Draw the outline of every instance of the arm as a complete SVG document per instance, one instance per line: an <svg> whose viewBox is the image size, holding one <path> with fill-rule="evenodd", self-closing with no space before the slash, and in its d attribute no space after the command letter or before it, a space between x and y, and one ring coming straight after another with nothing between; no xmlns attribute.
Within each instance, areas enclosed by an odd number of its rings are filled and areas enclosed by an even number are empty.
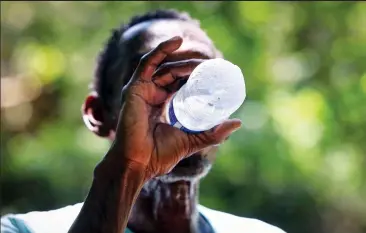
<svg viewBox="0 0 366 233"><path fill-rule="evenodd" d="M70 228L69 233L89 232L104 232L108 233L121 232L126 228L128 218L134 202L136 199L141 189L144 182L144 172L142 167L131 162L127 162L117 170L120 170L118 175L108 171L103 171L102 165L96 168L93 182L88 195L78 216L74 223Z"/></svg>
<svg viewBox="0 0 366 233"><path fill-rule="evenodd" d="M70 233L88 232L93 233L118 233L122 233L126 227L129 214L136 198L142 186L143 182L141 174L144 174L139 165L135 166L131 163L126 163L126 166L122 167L119 174L112 175L112 173L106 171L102 172L100 166L95 170L95 176L88 195L80 211L78 216L69 230ZM61 213L57 213L58 221L54 217L52 213L46 213L37 214L27 213L28 223L24 221L23 217L8 215L1 217L1 233L11 233L66 232L65 228L59 225L66 222ZM71 215L76 211L69 211Z"/></svg>

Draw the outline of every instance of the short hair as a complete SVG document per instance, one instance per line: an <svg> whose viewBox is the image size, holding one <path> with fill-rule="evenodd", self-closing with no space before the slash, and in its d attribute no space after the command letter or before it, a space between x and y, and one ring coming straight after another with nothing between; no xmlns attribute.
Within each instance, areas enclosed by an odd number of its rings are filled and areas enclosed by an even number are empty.
<svg viewBox="0 0 366 233"><path fill-rule="evenodd" d="M108 39L106 44L100 53L98 57L92 87L93 90L96 91L108 110L113 107L109 104L112 99L110 98L115 98L116 93L113 93L115 82L120 76L113 71L112 67L118 67L119 64L121 64L120 51L121 46L120 39L124 32L135 25L152 20L163 19L171 19L191 22L195 24L200 24L197 20L192 19L188 13L184 12L179 12L175 10L171 9L166 9L164 10L157 10L152 12L148 12L144 14L135 16L131 18L127 24L123 24L117 29L112 29L112 34ZM129 80L123 80L123 83L126 84Z"/></svg>

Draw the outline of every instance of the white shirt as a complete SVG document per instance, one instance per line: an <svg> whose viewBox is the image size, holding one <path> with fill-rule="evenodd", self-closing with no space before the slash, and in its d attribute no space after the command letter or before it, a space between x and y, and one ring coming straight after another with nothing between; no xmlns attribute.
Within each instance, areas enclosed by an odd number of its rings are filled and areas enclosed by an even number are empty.
<svg viewBox="0 0 366 233"><path fill-rule="evenodd" d="M77 204L54 210L40 212L38 211L31 212L24 214L8 215L1 217L1 233L67 233L82 207L83 203ZM277 227L256 219L239 217L237 216L222 212L213 210L203 206L199 205L198 210L206 219L209 222L216 233L286 233ZM124 233L133 233L131 230L127 229Z"/></svg>

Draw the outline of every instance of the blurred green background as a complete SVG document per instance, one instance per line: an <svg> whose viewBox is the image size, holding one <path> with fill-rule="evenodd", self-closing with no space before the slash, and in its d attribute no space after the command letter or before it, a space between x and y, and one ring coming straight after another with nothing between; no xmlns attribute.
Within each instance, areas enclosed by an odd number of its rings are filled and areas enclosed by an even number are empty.
<svg viewBox="0 0 366 233"><path fill-rule="evenodd" d="M242 216L257 218L276 225L290 233L366 233L366 21L366 4L361 2L100 2L1 2L1 206L1 214L58 208L83 201L91 182L93 168L108 149L108 142L98 138L88 131L82 123L80 107L88 92L88 85L92 79L96 57L112 30L133 15L157 8L172 8L189 12L191 16L200 20L202 26L227 59L240 66L246 78L247 99L235 116L242 118L243 126L220 149L220 155L212 171L201 185L200 200L203 205Z"/></svg>

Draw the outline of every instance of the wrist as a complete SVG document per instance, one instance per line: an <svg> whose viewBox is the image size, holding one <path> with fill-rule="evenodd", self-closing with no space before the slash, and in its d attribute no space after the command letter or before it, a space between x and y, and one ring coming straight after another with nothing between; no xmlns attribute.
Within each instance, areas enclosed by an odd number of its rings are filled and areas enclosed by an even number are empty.
<svg viewBox="0 0 366 233"><path fill-rule="evenodd" d="M122 177L126 176L130 176L134 177L134 180L142 183L146 182L147 166L141 163L136 162L126 158L123 154L111 148L111 149L101 161L97 165L94 170L94 179L105 179Z"/></svg>

